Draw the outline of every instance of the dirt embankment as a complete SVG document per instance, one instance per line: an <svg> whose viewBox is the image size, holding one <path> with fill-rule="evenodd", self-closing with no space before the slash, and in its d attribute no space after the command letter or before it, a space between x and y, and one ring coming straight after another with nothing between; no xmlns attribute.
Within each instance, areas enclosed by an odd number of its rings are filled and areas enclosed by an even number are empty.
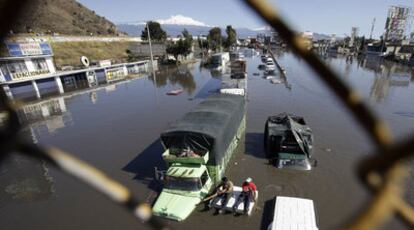
<svg viewBox="0 0 414 230"><path fill-rule="evenodd" d="M80 56L86 56L91 61L96 61L110 59L113 63L117 63L129 61L128 56L128 50L130 46L133 42L59 42L57 43L51 43L52 48L53 50L55 63L58 69L64 66L76 66L80 65Z"/></svg>

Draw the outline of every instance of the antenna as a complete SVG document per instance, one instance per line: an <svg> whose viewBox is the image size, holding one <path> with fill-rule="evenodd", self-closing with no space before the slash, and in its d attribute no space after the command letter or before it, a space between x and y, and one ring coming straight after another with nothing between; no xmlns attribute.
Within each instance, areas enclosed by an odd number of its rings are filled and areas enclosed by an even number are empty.
<svg viewBox="0 0 414 230"><path fill-rule="evenodd" d="M374 16L372 23L370 34L370 41L372 39L372 35L375 27L376 18Z"/></svg>

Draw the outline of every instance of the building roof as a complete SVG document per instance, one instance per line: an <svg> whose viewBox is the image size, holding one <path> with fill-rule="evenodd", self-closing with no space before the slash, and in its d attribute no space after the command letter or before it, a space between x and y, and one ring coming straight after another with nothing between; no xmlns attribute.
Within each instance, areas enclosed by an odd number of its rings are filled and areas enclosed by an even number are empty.
<svg viewBox="0 0 414 230"><path fill-rule="evenodd" d="M31 77L27 77L19 80L14 80L10 81L0 82L0 85L5 85L19 83L28 81L45 79L53 77L69 75L86 72L91 71L101 70L117 68L117 67L128 66L136 64L142 64L148 62L146 61L139 61L135 62L127 63L115 64L110 66L104 67L91 67L84 69L75 70L67 71L61 71L54 73L52 73L41 75Z"/></svg>
<svg viewBox="0 0 414 230"><path fill-rule="evenodd" d="M4 61L17 60L31 59L40 58L51 57L54 55L52 54L48 54L44 55L40 55L26 56L16 56L12 57L14 56L6 57L0 57L0 61Z"/></svg>

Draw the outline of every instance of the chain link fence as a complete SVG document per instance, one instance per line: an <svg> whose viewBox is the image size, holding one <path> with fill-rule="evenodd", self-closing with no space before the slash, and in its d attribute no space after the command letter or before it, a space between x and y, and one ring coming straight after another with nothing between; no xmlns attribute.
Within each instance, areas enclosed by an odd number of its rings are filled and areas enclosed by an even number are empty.
<svg viewBox="0 0 414 230"><path fill-rule="evenodd" d="M261 18L274 28L280 36L297 55L307 62L312 69L317 73L321 81L329 87L362 127L376 147L376 153L359 163L357 174L360 180L372 194L370 201L360 212L355 219L349 219L343 229L378 229L395 214L410 227L414 227L414 209L402 199L406 188L405 183L408 173L408 167L403 163L414 151L414 135L401 142L393 141L387 125L374 114L362 100L359 94L347 86L335 72L325 64L311 51L306 48L305 43L285 22L280 16L275 8L265 0L247 0L243 2ZM5 159L8 154L19 154L45 161L65 173L79 180L103 194L109 199L125 209L140 221L155 229L167 229L163 222L151 215L151 207L136 197L124 186L108 177L104 173L67 153L55 148L47 149L32 143L25 142L18 134L21 127L13 104L8 101L6 95L0 95L0 109L7 112L7 123L0 128L0 161ZM15 21L30 1L26 0L1 0L0 5L0 36L2 43L12 27Z"/></svg>

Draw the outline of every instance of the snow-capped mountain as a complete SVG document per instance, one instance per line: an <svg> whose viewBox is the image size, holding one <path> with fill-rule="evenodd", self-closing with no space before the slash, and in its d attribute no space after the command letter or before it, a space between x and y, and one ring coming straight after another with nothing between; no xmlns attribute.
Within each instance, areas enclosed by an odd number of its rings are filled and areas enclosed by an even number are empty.
<svg viewBox="0 0 414 230"><path fill-rule="evenodd" d="M161 25L162 29L166 31L168 36L176 37L181 34L184 29L187 29L192 36L207 35L209 31L213 26L208 25L205 23L194 19L190 17L183 16L178 14L179 15L174 15L166 19L162 19L152 20L159 22ZM131 22L119 23L117 24L118 30L126 33L132 36L141 36L141 32L144 30L146 23L142 21L138 22ZM257 34L270 34L272 30L270 26L266 25L261 27L251 29L249 28L235 28L239 38L256 37ZM328 39L330 38L328 35L311 32L306 32L312 34L314 40ZM225 27L221 27L223 36L225 34Z"/></svg>
<svg viewBox="0 0 414 230"><path fill-rule="evenodd" d="M174 15L169 18L165 19L161 19L153 20L160 23L162 28L166 31L168 35L174 37L180 35L183 30L186 29L194 36L203 35L207 35L209 31L213 26L207 25L206 23L196 20L192 18L181 15ZM140 36L142 31L145 27L146 22L129 22L125 23L119 23L117 26L119 30L127 33L131 36ZM243 28L235 28L239 37L239 38L254 37L259 33L268 33L270 28L268 27L264 27L262 28L253 29ZM225 31L225 27L222 27L222 32L224 36Z"/></svg>
<svg viewBox="0 0 414 230"><path fill-rule="evenodd" d="M155 20L162 25L189 25L196 26L209 27L208 25L203 22L195 20L195 19L181 15L174 15L167 19L161 19Z"/></svg>

